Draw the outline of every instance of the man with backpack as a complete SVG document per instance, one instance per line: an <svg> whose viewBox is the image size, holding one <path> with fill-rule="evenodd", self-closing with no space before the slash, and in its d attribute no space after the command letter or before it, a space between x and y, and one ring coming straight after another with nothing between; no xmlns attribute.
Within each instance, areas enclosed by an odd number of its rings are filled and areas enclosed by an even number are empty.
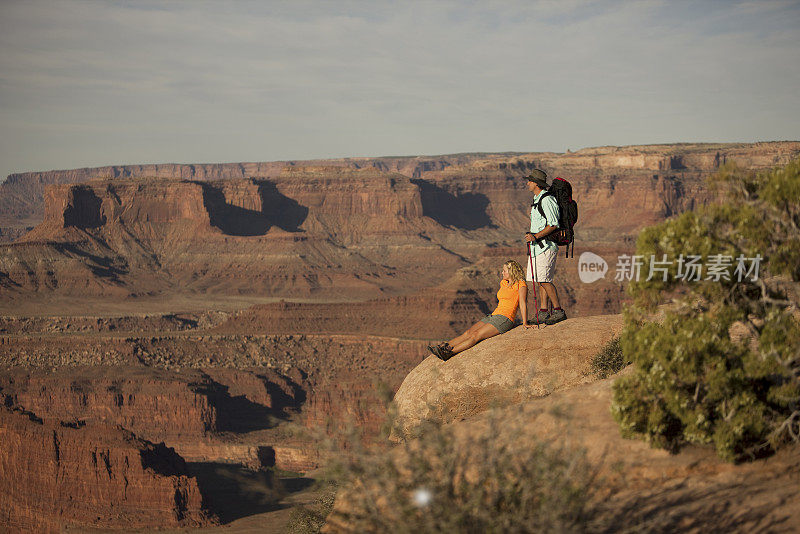
<svg viewBox="0 0 800 534"><path fill-rule="evenodd" d="M529 249L529 255L526 280L538 284L542 298L537 316L533 321L534 325L543 323L551 325L566 319L566 315L560 304L556 287L552 283L558 246L555 242L546 238L559 229L559 223L560 215L558 202L555 196L547 192L548 186L546 179L547 175L543 170L534 169L530 175L526 177L528 181L528 188L534 195L531 211L530 231L525 233ZM548 302L552 303L553 308L550 314Z"/></svg>

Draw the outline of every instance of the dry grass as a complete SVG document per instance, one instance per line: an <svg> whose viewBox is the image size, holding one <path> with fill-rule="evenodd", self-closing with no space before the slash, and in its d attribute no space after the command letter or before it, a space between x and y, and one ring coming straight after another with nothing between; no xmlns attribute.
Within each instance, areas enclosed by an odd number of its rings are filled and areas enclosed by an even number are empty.
<svg viewBox="0 0 800 534"><path fill-rule="evenodd" d="M588 519L588 508L595 471L588 463L582 451L523 438L522 429L509 428L498 417L491 417L484 431L457 435L452 427L427 424L418 439L405 442L391 450L378 453L355 449L338 464L338 476L343 488L337 497L337 504L326 520L334 532L362 532L425 533L430 532L503 533L580 531L585 529Z"/></svg>
<svg viewBox="0 0 800 534"><path fill-rule="evenodd" d="M592 373L600 379L604 379L617 373L630 363L625 358L620 343L620 337L613 337L593 358L591 364Z"/></svg>

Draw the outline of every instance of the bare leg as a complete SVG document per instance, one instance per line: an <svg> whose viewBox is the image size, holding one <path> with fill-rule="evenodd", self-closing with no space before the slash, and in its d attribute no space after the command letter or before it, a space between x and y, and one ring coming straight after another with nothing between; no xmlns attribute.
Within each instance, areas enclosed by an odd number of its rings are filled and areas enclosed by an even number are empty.
<svg viewBox="0 0 800 534"><path fill-rule="evenodd" d="M548 282L544 282L539 285L552 303L554 308L560 308L560 304L556 287L552 283Z"/></svg>
<svg viewBox="0 0 800 534"><path fill-rule="evenodd" d="M487 324L480 321L474 324L468 329L463 333L455 338L451 339L448 343L451 347L455 347L457 344L461 343L467 339L480 330L481 326Z"/></svg>
<svg viewBox="0 0 800 534"><path fill-rule="evenodd" d="M487 323L481 323L481 327L461 342L456 345L451 345L453 348L453 354L456 354L470 348L481 341L497 335L500 333L498 329L492 325Z"/></svg>
<svg viewBox="0 0 800 534"><path fill-rule="evenodd" d="M536 290L536 296L535 301L532 305L540 307L537 309L543 310L547 308L547 303L549 299L547 295L542 287L542 284L538 284L535 282L530 282L530 281L525 283L528 285L528 293L532 294L536 285L540 286ZM536 310L533 310L533 313L536 313Z"/></svg>
<svg viewBox="0 0 800 534"><path fill-rule="evenodd" d="M543 283L539 283L539 309L541 310L550 309L548 304L551 300L548 293L544 287Z"/></svg>

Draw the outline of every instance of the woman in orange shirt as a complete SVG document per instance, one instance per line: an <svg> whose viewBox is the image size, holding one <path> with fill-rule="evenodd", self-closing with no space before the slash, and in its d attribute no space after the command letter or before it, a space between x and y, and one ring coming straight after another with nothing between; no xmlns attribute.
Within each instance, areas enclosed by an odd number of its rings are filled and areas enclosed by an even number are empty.
<svg viewBox="0 0 800 534"><path fill-rule="evenodd" d="M493 312L480 320L459 336L449 341L436 346L428 346L429 350L439 358L445 361L454 355L471 347L481 341L505 332L513 328L518 308L520 309L523 321L523 326L527 328L527 289L522 268L516 261L510 260L503 264L500 288L497 294L498 305Z"/></svg>

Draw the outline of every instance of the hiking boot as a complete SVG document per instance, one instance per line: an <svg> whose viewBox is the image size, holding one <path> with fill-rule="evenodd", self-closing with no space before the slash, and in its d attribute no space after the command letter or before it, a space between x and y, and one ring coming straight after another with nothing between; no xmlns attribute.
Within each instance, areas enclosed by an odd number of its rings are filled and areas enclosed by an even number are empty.
<svg viewBox="0 0 800 534"><path fill-rule="evenodd" d="M550 315L549 311L545 310L540 310L538 313L538 322L536 314L529 323L535 325L544 324L549 319Z"/></svg>
<svg viewBox="0 0 800 534"><path fill-rule="evenodd" d="M440 357L443 361L447 361L454 355L452 347L446 342L442 342L438 347L439 351L441 355Z"/></svg>
<svg viewBox="0 0 800 534"><path fill-rule="evenodd" d="M566 319L567 317L563 309L558 310L553 310L549 318L544 322L548 325L552 325L557 323Z"/></svg>
<svg viewBox="0 0 800 534"><path fill-rule="evenodd" d="M443 361L447 361L453 355L452 350L447 343L443 343L436 346L427 346L428 350L438 358Z"/></svg>

